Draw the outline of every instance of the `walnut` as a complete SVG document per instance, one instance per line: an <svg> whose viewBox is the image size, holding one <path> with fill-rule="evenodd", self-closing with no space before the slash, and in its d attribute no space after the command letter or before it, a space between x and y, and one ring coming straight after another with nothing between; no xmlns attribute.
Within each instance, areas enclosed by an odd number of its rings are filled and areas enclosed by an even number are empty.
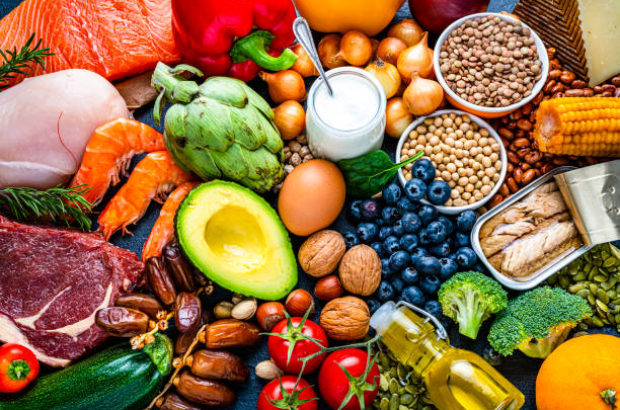
<svg viewBox="0 0 620 410"><path fill-rule="evenodd" d="M339 275L344 289L351 293L363 296L368 296L374 293L380 284L382 267L380 258L376 252L368 246L361 244L353 247L347 251L341 261L339 269Z"/></svg>
<svg viewBox="0 0 620 410"><path fill-rule="evenodd" d="M362 300L356 297L350 296L334 299L327 303L321 313L320 318L320 325L325 331L329 338L336 340L351 341L363 338L367 333L369 329L370 312L366 303Z"/></svg>
<svg viewBox="0 0 620 410"><path fill-rule="evenodd" d="M314 277L322 277L334 272L343 256L346 249L345 241L341 234L332 230L323 230L312 235L301 245L298 255L298 260L303 270L310 275Z"/></svg>

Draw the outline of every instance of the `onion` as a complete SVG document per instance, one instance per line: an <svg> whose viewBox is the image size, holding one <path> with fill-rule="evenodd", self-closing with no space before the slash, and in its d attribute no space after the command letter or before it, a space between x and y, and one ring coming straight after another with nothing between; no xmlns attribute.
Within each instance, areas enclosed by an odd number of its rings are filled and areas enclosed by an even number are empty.
<svg viewBox="0 0 620 410"><path fill-rule="evenodd" d="M400 54L407 48L407 44L401 40L395 37L387 37L381 41L377 50L377 58L389 63L395 65L397 64L397 60Z"/></svg>
<svg viewBox="0 0 620 410"><path fill-rule="evenodd" d="M301 45L302 44L297 43L290 48L298 56L297 60L291 69L299 73L303 78L320 75L312 62L310 58Z"/></svg>
<svg viewBox="0 0 620 410"><path fill-rule="evenodd" d="M402 78L404 82L409 82L413 74L414 73L418 73L420 77L427 78L433 71L433 64L431 50L428 46L428 33L425 33L420 42L413 46L408 48L401 53L397 61L397 66Z"/></svg>
<svg viewBox="0 0 620 410"><path fill-rule="evenodd" d="M406 43L408 47L410 47L418 43L422 38L424 31L418 23L412 19L404 19L389 29L388 33L388 37L395 37L401 40Z"/></svg>
<svg viewBox="0 0 620 410"><path fill-rule="evenodd" d="M306 97L306 90L304 80L298 72L291 70L285 70L274 73L270 73L262 71L259 73L259 77L268 83L268 91L271 98L275 103L281 103L287 100L303 101Z"/></svg>
<svg viewBox="0 0 620 410"><path fill-rule="evenodd" d="M330 34L323 37L319 43L317 50L320 59L323 65L324 66L331 69L348 65L340 53L340 46L342 37L338 34Z"/></svg>
<svg viewBox="0 0 620 410"><path fill-rule="evenodd" d="M346 62L355 66L361 66L367 63L372 58L372 44L368 36L366 36L362 31L353 30L346 33L342 38L340 44L340 53Z"/></svg>
<svg viewBox="0 0 620 410"><path fill-rule="evenodd" d="M401 78L397 68L393 65L385 62L380 59L375 62L368 65L365 69L377 79L383 88L388 99L395 95L398 91L401 84Z"/></svg>
<svg viewBox="0 0 620 410"><path fill-rule="evenodd" d="M396 138L400 138L405 130L413 121L413 115L407 111L402 98L396 97L388 100L386 107L386 125L385 129L387 134L391 137Z"/></svg>
<svg viewBox="0 0 620 410"><path fill-rule="evenodd" d="M378 40L374 38L370 38L372 49L371 59L376 59L377 51L380 44L379 40Z"/></svg>
<svg viewBox="0 0 620 410"><path fill-rule="evenodd" d="M280 133L283 140L290 140L300 135L305 129L306 124L305 121L305 112L301 104L294 100L289 100L284 102L277 107L273 109L274 113L274 121Z"/></svg>
<svg viewBox="0 0 620 410"><path fill-rule="evenodd" d="M416 73L414 73L410 83L403 95L404 104L409 112L417 116L427 115L433 112L442 104L444 93L440 84L435 81L422 78Z"/></svg>

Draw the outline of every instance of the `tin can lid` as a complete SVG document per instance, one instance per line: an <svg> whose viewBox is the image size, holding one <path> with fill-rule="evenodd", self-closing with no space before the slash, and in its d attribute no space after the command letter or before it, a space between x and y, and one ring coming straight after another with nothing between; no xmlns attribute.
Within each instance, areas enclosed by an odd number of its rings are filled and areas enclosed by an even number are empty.
<svg viewBox="0 0 620 410"><path fill-rule="evenodd" d="M555 175L555 179L583 240L588 246L620 240L620 160L608 162L574 170Z"/></svg>

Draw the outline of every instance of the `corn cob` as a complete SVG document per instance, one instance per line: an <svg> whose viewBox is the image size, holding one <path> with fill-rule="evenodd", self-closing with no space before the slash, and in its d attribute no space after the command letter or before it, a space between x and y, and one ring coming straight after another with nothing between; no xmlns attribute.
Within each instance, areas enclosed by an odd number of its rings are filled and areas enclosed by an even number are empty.
<svg viewBox="0 0 620 410"><path fill-rule="evenodd" d="M578 97L563 97L548 100L541 103L536 116L536 125L533 133L540 151L554 154L579 156L620 157L620 98Z"/></svg>

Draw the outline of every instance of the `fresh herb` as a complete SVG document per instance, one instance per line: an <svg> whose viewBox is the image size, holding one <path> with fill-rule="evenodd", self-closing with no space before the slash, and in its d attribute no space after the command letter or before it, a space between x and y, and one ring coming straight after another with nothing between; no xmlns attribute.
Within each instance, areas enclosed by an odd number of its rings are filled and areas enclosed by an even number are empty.
<svg viewBox="0 0 620 410"><path fill-rule="evenodd" d="M39 65L45 70L45 63L43 58L55 54L50 52L48 48L41 48L42 39L39 39L37 43L31 48L31 46L34 40L35 34L33 33L26 42L19 52L15 46L12 50L0 51L0 55L5 61L0 65L0 90L7 88L10 81L20 75L29 75L25 70L32 69L31 62Z"/></svg>
<svg viewBox="0 0 620 410"><path fill-rule="evenodd" d="M47 217L53 223L63 223L70 227L72 220L84 231L90 230L91 222L86 213L91 211L92 205L82 196L91 189L83 185L64 189L61 185L42 191L25 187L16 188L12 187L0 189L0 206L7 208L16 219L20 221L33 218Z"/></svg>
<svg viewBox="0 0 620 410"><path fill-rule="evenodd" d="M379 192L395 175L400 168L418 159L424 155L422 151L402 162L394 164L386 153L381 150L377 150L360 157L338 161L338 166L345 175L347 194L354 197L369 197Z"/></svg>

